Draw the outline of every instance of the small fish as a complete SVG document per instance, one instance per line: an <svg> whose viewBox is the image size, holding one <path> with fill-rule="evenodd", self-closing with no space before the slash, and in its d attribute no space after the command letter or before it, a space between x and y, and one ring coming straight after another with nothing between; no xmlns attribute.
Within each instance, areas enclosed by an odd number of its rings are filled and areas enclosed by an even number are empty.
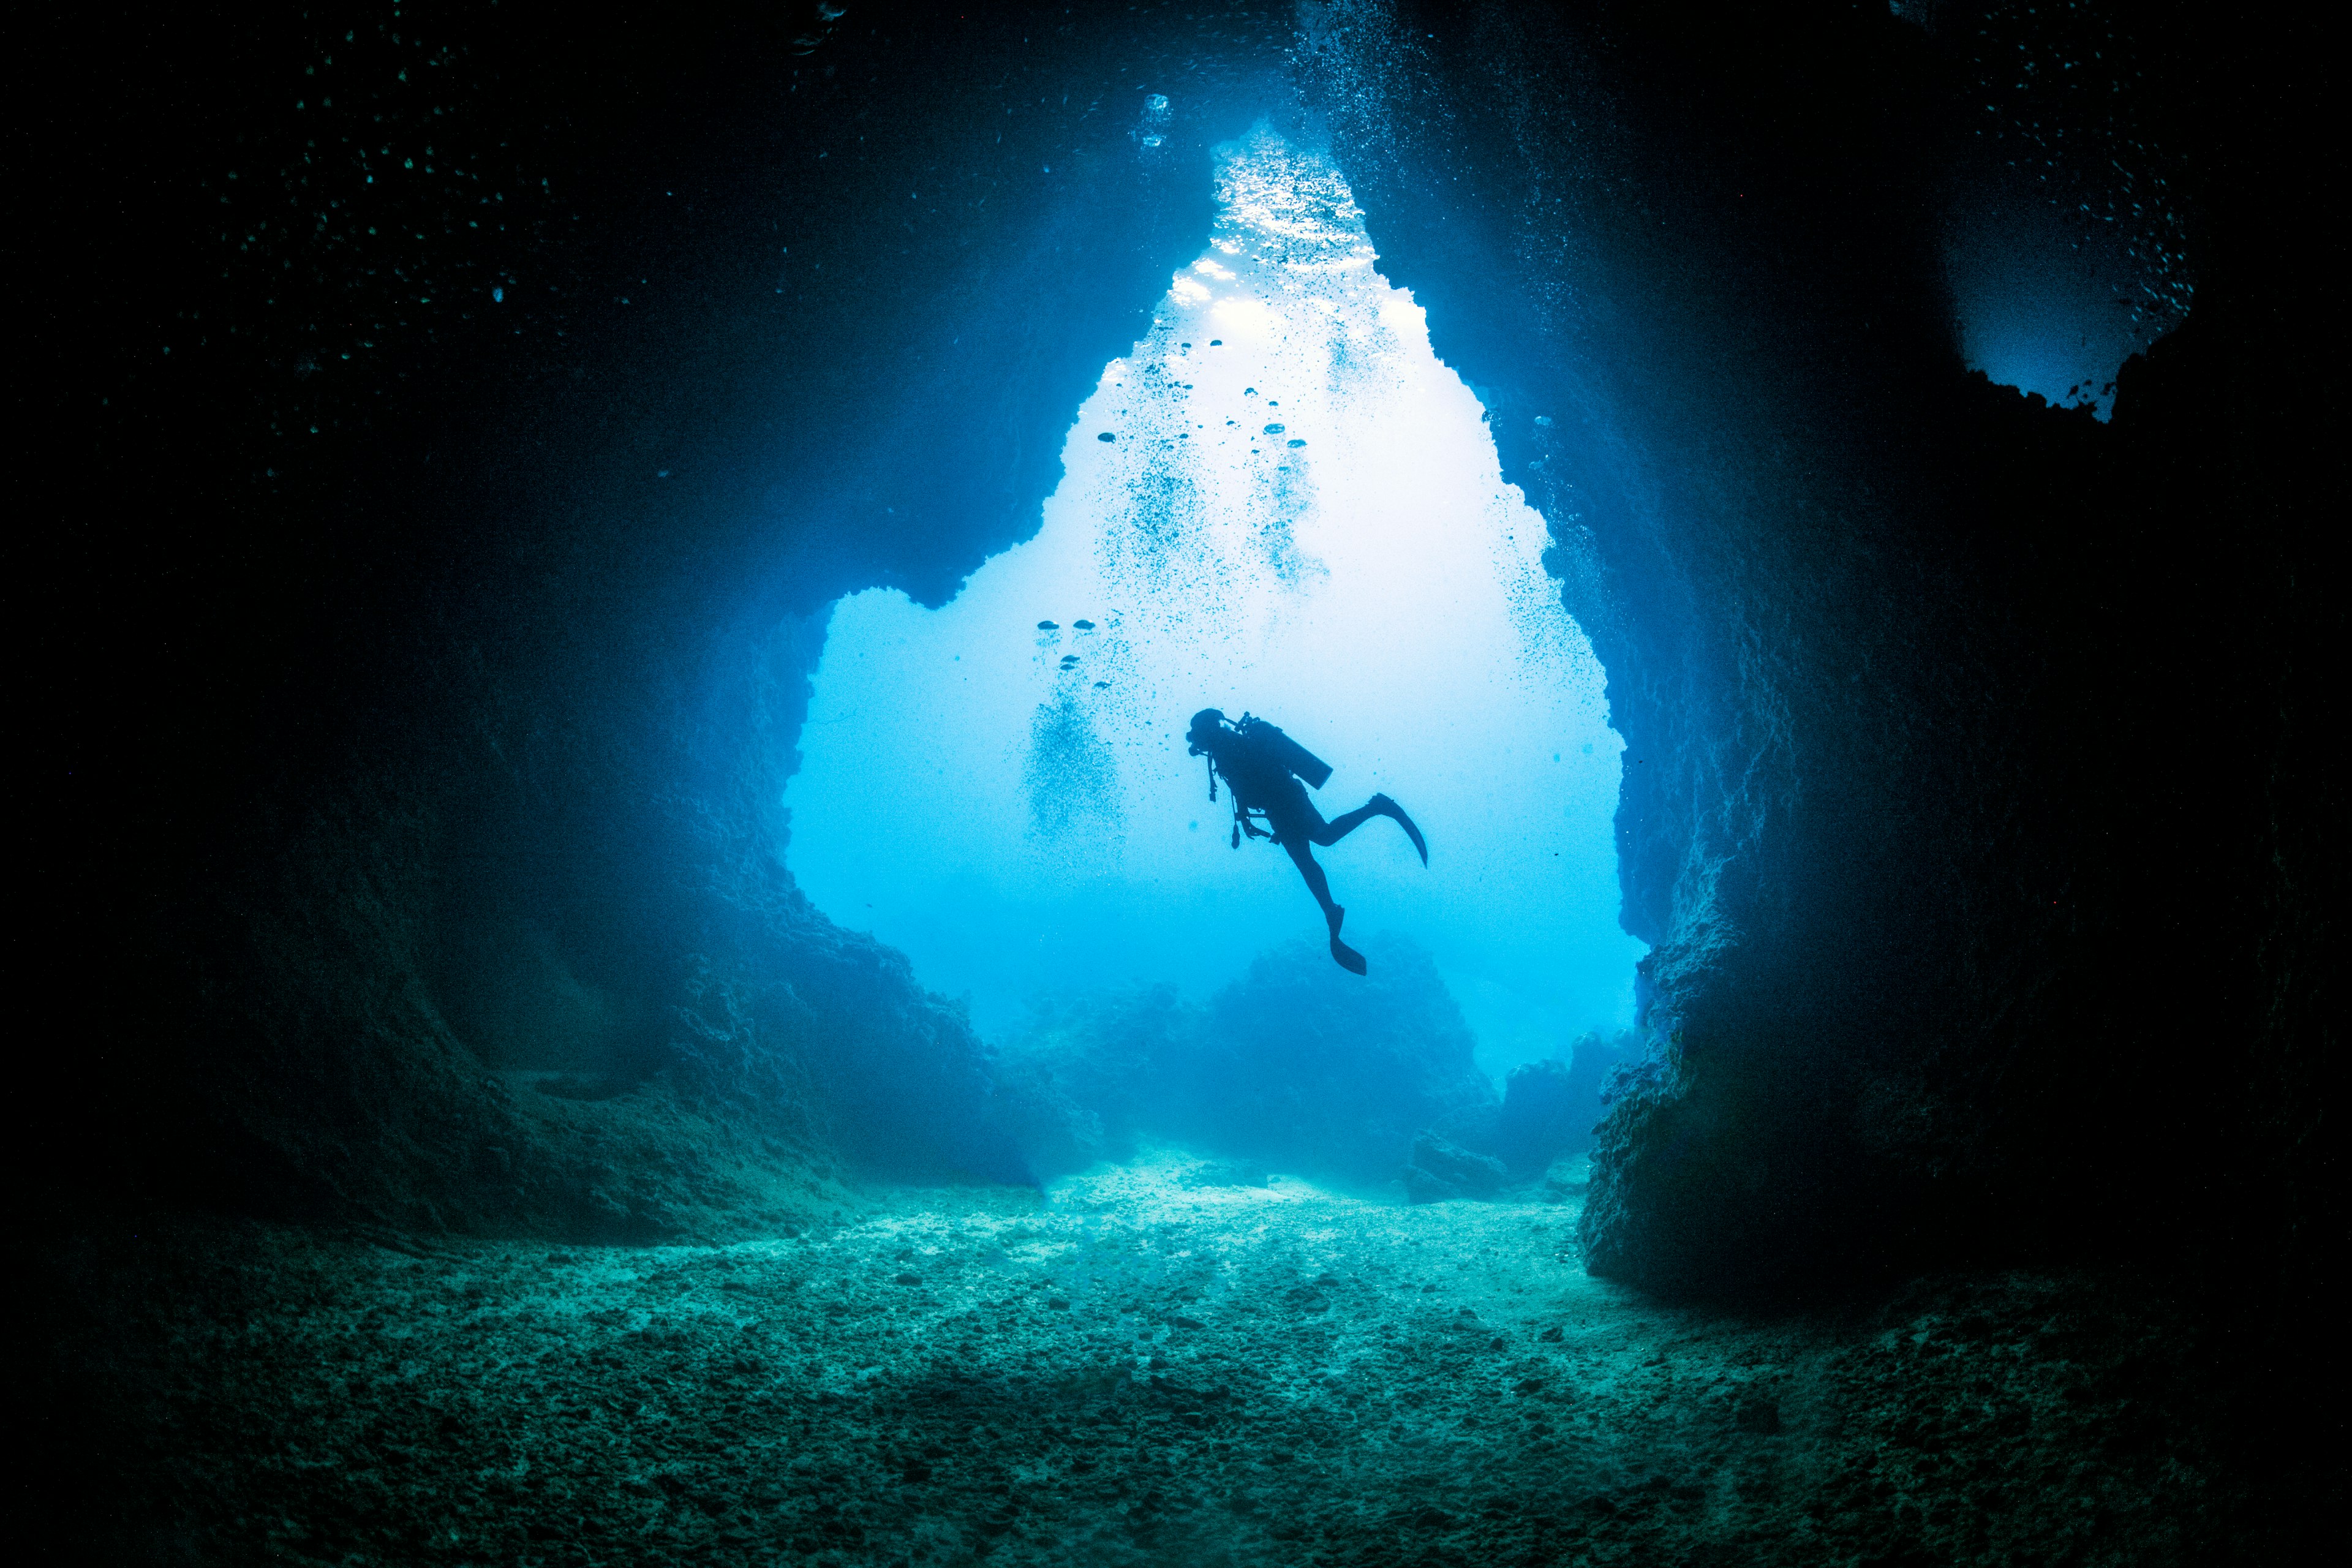
<svg viewBox="0 0 2352 1568"><path fill-rule="evenodd" d="M1066 669L1076 666L1079 661L1076 655L1065 655L1061 661L1061 667Z"/></svg>
<svg viewBox="0 0 2352 1568"><path fill-rule="evenodd" d="M1106 680L1098 680L1093 683L1094 689L1108 689L1110 683Z"/></svg>

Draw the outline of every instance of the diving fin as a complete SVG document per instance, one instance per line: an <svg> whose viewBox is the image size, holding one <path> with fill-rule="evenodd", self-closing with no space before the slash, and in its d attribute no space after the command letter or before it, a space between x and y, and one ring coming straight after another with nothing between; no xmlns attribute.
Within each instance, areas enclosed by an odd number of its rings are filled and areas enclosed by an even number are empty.
<svg viewBox="0 0 2352 1568"><path fill-rule="evenodd" d="M1375 796L1375 803L1382 813L1397 822L1406 834L1418 853L1424 867L1428 865L1428 850L1423 836L1404 810L1391 798L1383 794Z"/></svg>
<svg viewBox="0 0 2352 1568"><path fill-rule="evenodd" d="M1344 907L1332 905L1327 912L1327 921L1330 933L1329 942L1331 955L1342 968L1360 976L1367 974L1368 966L1364 956L1341 941L1339 933L1346 913Z"/></svg>

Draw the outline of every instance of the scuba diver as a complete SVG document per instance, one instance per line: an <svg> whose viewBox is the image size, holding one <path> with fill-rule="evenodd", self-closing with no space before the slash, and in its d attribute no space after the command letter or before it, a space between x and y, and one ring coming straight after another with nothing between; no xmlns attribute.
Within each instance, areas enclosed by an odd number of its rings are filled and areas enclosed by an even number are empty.
<svg viewBox="0 0 2352 1568"><path fill-rule="evenodd" d="M1310 845L1331 846L1374 816L1389 816L1400 825L1427 866L1428 853L1422 833L1402 807L1384 794L1374 794L1365 805L1327 823L1309 799L1301 783L1319 789L1333 771L1273 724L1245 713L1237 723L1229 722L1220 710L1207 708L1193 715L1187 734L1188 754L1208 757L1211 801L1215 801L1220 775L1229 786L1235 816L1231 845L1237 848L1243 836L1270 838L1290 855L1324 913L1328 927L1331 955L1342 967L1360 976L1368 972L1365 958L1339 938L1346 910L1333 900L1326 874L1311 855Z"/></svg>

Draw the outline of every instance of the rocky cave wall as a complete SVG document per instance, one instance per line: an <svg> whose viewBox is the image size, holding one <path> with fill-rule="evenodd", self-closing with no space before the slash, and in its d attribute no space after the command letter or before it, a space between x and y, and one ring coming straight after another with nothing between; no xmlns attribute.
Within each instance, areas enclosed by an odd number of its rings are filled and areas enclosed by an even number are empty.
<svg viewBox="0 0 2352 1568"><path fill-rule="evenodd" d="M2312 773L2309 656L2328 610L2306 571L2316 432L2308 403L2264 378L2307 352L2277 313L2294 138L2184 63L2264 47L2190 26L2169 37L2176 124L2202 137L2216 235L2191 322L2126 373L2111 427L1962 374L1936 268L1936 196L1961 142L1964 57L1904 20L1846 5L1702 17L1605 4L1575 16L1492 5L1334 8L1302 55L1311 95L1343 132L1383 263L1429 306L1435 345L1486 397L1506 468L1548 515L1570 605L1593 635L1629 751L1618 827L1629 929L1656 944L1643 975L1663 1072L1622 1097L1604 1127L1583 1234L1592 1268L1664 1289L1738 1289L1939 1258L2177 1249L2184 1235L2274 1279L2316 1242L2317 1110L2280 1091L2325 1058L2315 940L2326 921L2315 826ZM2186 1157L2203 1173L2184 1203L2148 1201ZM2182 744L2190 727L2231 737L2215 750Z"/></svg>
<svg viewBox="0 0 2352 1568"><path fill-rule="evenodd" d="M527 242L471 237L431 196L404 219L457 235L446 253L403 258L407 293L352 302L361 278L252 276L199 252L160 276L208 308L215 327L84 415L119 516L163 515L160 560L83 555L69 627L85 702L143 674L152 710L85 752L91 784L65 803L97 849L79 923L93 944L122 916L98 887L143 884L136 981L101 1001L103 1050L68 1066L90 1116L37 1134L61 1203L103 1194L419 1225L607 1236L707 1235L841 1199L834 1172L1018 1182L1025 1173L990 1119L980 1043L959 1008L920 989L902 955L831 926L790 884L779 800L830 600L879 582L938 603L988 553L1032 532L1072 413L1209 226L1208 144L1246 127L1279 76L1281 23L1244 13L1073 18L1043 6L967 19L944 7L782 33L767 9L583 40L557 16L416 16L409 39L452 73L417 140L474 127L500 184L557 183L554 218ZM209 99L219 158L305 202L315 139ZM177 44L247 73L353 52L304 16ZM357 372L314 363L321 323L276 325L261 307L302 291L322 317L400 312L409 334ZM435 317L414 277L432 264L467 307ZM387 52L374 105L379 125L414 63ZM211 665L194 679L155 656L174 642ZM176 749L171 777L141 767L157 746Z"/></svg>

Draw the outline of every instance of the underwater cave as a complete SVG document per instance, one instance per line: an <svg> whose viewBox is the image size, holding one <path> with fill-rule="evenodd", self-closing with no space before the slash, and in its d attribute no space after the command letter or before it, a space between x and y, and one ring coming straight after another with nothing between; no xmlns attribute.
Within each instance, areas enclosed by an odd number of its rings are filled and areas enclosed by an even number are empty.
<svg viewBox="0 0 2352 1568"><path fill-rule="evenodd" d="M2309 318L2331 185L2310 41L2185 5L1481 4L741 6L608 22L536 5L312 5L74 22L38 208L59 243L30 313L28 812L61 846L25 973L56 976L15 1139L28 1178L40 1560L173 1563L2280 1563L2319 1555L2341 1501L2333 1321L2336 790L2317 752L2342 618L2320 541L2335 386Z"/></svg>

